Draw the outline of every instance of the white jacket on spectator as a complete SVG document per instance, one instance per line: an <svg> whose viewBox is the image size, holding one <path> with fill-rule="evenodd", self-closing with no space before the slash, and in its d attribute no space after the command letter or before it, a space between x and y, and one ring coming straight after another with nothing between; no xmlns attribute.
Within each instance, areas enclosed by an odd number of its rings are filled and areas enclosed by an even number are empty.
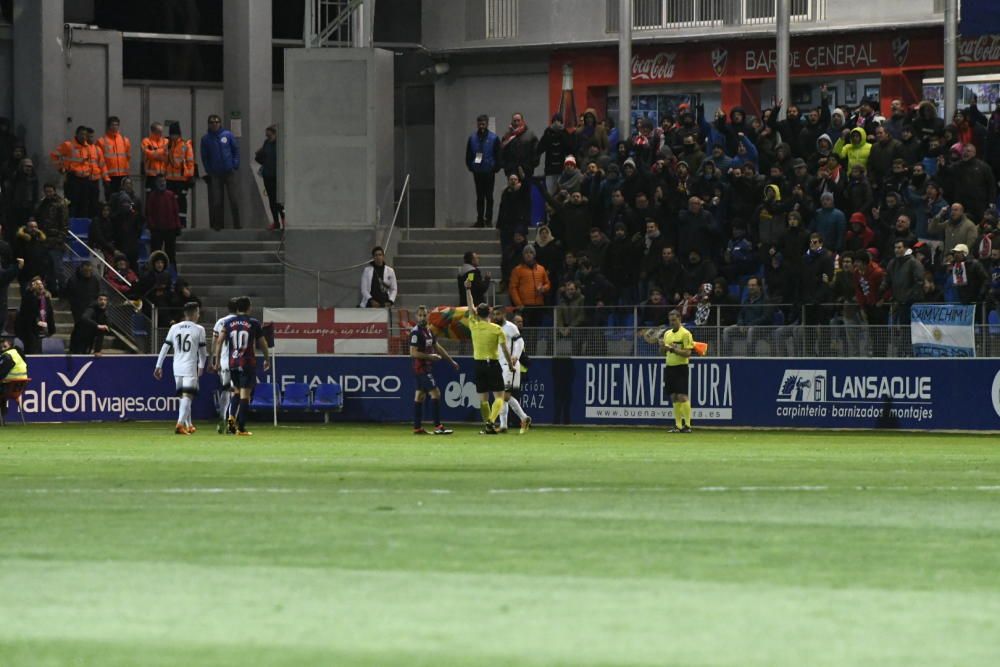
<svg viewBox="0 0 1000 667"><path fill-rule="evenodd" d="M361 293L362 297L360 307L365 308L372 297L371 290L371 284L374 272L374 265L370 263L363 268L361 280ZM388 300L393 303L396 301L397 291L397 283L395 273L391 266L385 265L383 277L383 286L388 296Z"/></svg>

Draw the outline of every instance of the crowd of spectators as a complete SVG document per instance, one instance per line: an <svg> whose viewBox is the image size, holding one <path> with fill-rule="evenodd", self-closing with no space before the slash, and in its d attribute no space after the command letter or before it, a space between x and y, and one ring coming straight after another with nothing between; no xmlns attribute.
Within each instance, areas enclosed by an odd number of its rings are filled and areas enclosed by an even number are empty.
<svg viewBox="0 0 1000 667"><path fill-rule="evenodd" d="M606 325L621 306L638 306L644 324L663 324L670 309L678 306L689 321L714 317L712 323L739 326L779 321L785 324L907 323L911 304L935 300L976 304L995 310L1000 296L1000 239L997 235L997 179L1000 174L1000 104L984 113L974 103L944 122L930 100L909 108L894 99L885 118L878 114L878 103L865 98L857 108L831 106L824 86L822 105L806 110L777 100L757 118L738 107L706 119L704 107L680 108L676 116L664 116L660 127L641 117L630 136L620 138L612 123L589 108L571 128L555 113L539 139L518 113L503 136L492 135L481 122L469 140L466 162L475 175L483 163L507 176L496 218L502 252L502 281L512 306L557 306L555 327ZM531 188L544 195L546 214L532 241ZM477 224L492 224L492 202L481 198ZM480 146L494 147L494 154L483 155ZM483 193L482 176L476 176L477 192Z"/></svg>
<svg viewBox="0 0 1000 667"><path fill-rule="evenodd" d="M165 137L163 123L152 123L148 136L141 140L141 189L132 182L131 140L120 132L120 118L108 117L104 135L97 137L94 129L79 125L73 137L59 144L49 156L61 180L41 183L24 144L11 132L9 120L0 117L0 306L7 315L7 286L18 280L22 297L20 310L13 319L15 333L23 340L26 353L37 353L41 339L53 335L55 314L51 299L62 299L69 306L75 325L83 323L80 334L74 333L70 347L77 350L101 351L100 335L106 333L107 301L99 298L117 292L141 305L148 314L153 306L161 310L163 324L178 316L183 303L197 299L176 271L176 240L187 225L188 193L198 175L193 142L183 137L179 123L172 122ZM239 167L239 143L214 114L200 143L205 180L209 182L210 218L213 229L223 228L223 198L228 193L234 227L240 227L234 173ZM265 180L278 227L284 214L276 200L276 127L267 128L265 142L255 156ZM74 218L90 221L76 231L103 259L98 276L88 258L67 253Z"/></svg>

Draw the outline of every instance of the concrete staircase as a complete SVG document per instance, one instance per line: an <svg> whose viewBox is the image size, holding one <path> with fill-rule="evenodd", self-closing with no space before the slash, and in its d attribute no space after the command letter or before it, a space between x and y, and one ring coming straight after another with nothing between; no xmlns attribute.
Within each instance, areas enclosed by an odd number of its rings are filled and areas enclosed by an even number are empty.
<svg viewBox="0 0 1000 667"><path fill-rule="evenodd" d="M202 299L204 310L224 312L230 297L244 295L252 298L256 313L263 307L282 307L284 303L284 268L276 256L280 243L279 234L262 230L186 230L177 242L178 276L189 283L195 295ZM211 312L204 312L206 322Z"/></svg>
<svg viewBox="0 0 1000 667"><path fill-rule="evenodd" d="M491 272L495 283L499 283L501 259L499 239L496 230L476 228L425 228L412 230L400 240L395 257L389 259L396 273L399 291L396 305L412 309L421 304L432 308L442 305L465 305L457 303L458 297L457 276L465 251L476 251L480 256L480 270L484 273Z"/></svg>

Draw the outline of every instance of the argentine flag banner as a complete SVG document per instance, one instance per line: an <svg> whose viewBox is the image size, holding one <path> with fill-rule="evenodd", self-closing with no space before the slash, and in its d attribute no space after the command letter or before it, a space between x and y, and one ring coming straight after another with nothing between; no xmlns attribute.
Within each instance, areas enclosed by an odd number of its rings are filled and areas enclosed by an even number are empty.
<svg viewBox="0 0 1000 667"><path fill-rule="evenodd" d="M917 357L975 357L974 317L975 313L975 305L941 304L916 304L911 307L911 333L913 353Z"/></svg>

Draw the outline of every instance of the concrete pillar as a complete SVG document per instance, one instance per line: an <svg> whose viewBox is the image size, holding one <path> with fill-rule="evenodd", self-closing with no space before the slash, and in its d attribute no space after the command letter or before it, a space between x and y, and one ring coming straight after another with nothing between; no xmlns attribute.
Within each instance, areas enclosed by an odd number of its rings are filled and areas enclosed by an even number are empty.
<svg viewBox="0 0 1000 667"><path fill-rule="evenodd" d="M268 225L268 216L262 193L262 185L256 175L258 165L253 161L254 154L263 142L265 128L272 123L272 0L224 0L224 109L219 111L225 126L238 136L241 155L240 178L240 207L241 221L244 228L262 228ZM207 117L195 119L196 137L201 137L207 129ZM282 141L279 127L279 151Z"/></svg>
<svg viewBox="0 0 1000 667"><path fill-rule="evenodd" d="M619 85L619 116L617 120L620 140L627 142L631 136L632 128L631 118L632 78L632 69L631 65L632 55L632 0L619 0L619 53L618 57Z"/></svg>
<svg viewBox="0 0 1000 667"><path fill-rule="evenodd" d="M777 54L776 77L776 96L783 102L779 114L782 119L786 116L787 108L791 104L790 85L790 62L789 58L790 50L790 0L776 0L776 48Z"/></svg>
<svg viewBox="0 0 1000 667"><path fill-rule="evenodd" d="M14 132L22 137L43 181L55 178L56 173L47 156L65 137L65 79L66 65L64 57L64 0L14 0L13 45L14 113L12 124Z"/></svg>

